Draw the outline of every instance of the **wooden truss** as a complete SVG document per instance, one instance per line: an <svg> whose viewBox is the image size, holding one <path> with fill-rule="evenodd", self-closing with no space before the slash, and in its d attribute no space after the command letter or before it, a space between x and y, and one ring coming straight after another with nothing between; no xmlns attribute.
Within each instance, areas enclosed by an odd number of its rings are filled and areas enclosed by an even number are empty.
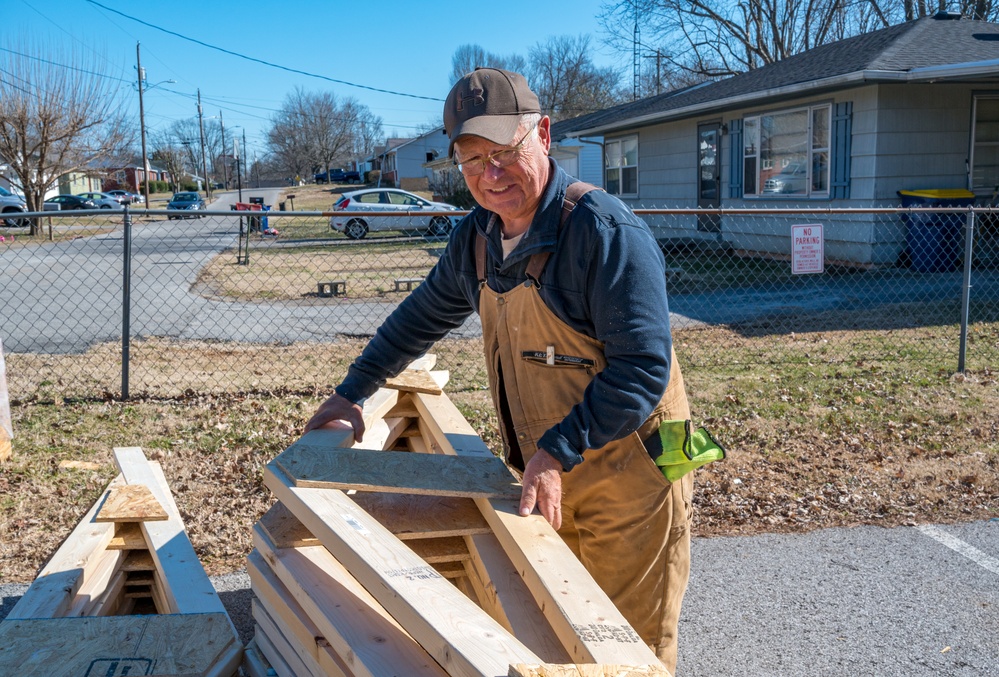
<svg viewBox="0 0 999 677"><path fill-rule="evenodd" d="M140 448L120 448L113 451L120 473L47 563L0 626L0 675L45 675L51 677L154 675L165 677L230 677L237 672L244 651L231 621L195 553L159 463L147 461Z"/></svg>
<svg viewBox="0 0 999 677"><path fill-rule="evenodd" d="M325 429L309 432L265 467L264 481L279 500L254 528L254 549L247 561L255 602L253 612L257 627L243 667L254 677L263 677L268 665L282 677L425 675L551 677L669 675L664 667L541 516L518 516L520 487L512 473L488 448L441 389L447 373L426 371L433 363L426 358L366 401L364 444L355 444L350 430Z"/></svg>

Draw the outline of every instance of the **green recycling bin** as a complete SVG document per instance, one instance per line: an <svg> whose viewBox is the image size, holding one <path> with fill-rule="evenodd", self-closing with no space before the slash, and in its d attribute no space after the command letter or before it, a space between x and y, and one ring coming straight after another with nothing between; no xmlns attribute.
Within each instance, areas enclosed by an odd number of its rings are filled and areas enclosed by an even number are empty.
<svg viewBox="0 0 999 677"><path fill-rule="evenodd" d="M924 213L903 213L903 222L907 225L906 240L910 268L918 272L952 272L960 269L963 249L965 215L958 213ZM962 207L974 205L975 196L971 191L959 189L924 190L898 191L903 207Z"/></svg>

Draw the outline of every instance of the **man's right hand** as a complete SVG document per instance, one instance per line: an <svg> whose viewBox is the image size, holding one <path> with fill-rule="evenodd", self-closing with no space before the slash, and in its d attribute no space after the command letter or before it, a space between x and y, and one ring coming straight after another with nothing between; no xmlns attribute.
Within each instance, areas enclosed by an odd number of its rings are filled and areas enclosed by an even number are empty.
<svg viewBox="0 0 999 677"><path fill-rule="evenodd" d="M355 441L361 443L365 429L361 406L350 401L335 393L325 401L307 423L303 432L307 432L324 427L337 428L344 428L348 426L353 429Z"/></svg>

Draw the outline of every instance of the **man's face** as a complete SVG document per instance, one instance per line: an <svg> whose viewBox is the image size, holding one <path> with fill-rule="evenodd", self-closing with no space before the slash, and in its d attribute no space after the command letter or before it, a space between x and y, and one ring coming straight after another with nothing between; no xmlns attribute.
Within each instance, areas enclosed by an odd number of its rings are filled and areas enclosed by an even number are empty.
<svg viewBox="0 0 999 677"><path fill-rule="evenodd" d="M511 145L517 145L526 134L530 136L519 150L516 162L504 167L497 167L488 161L482 174L472 176L465 175L466 182L473 196L479 205L498 214L505 224L511 226L525 222L529 224L539 204L550 173L548 150L550 146L550 119L546 116L541 119L535 131L521 126ZM497 144L478 136L464 135L455 142L455 156L462 162L473 162L510 147Z"/></svg>

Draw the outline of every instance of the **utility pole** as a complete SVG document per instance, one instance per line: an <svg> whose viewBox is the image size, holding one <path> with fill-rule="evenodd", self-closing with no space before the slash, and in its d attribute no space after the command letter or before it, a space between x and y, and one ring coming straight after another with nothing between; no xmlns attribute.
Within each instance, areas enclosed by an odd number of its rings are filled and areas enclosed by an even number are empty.
<svg viewBox="0 0 999 677"><path fill-rule="evenodd" d="M200 87L197 91L198 99L197 107L199 120L200 143L202 162L202 168L205 184L207 198L211 198L211 182L209 179L207 169L207 160L205 148L204 130L203 123L203 113L200 94Z"/></svg>
<svg viewBox="0 0 999 677"><path fill-rule="evenodd" d="M241 204L243 202L241 177L239 145L238 140L234 138L233 141L233 151L236 161L236 171L238 190L238 200Z"/></svg>
<svg viewBox="0 0 999 677"><path fill-rule="evenodd" d="M243 165L243 169L246 174L247 172L248 180L249 182L249 174L248 169L245 162L248 158L247 154L246 143L245 126L242 131L242 143L243 147L242 149Z"/></svg>
<svg viewBox="0 0 999 677"><path fill-rule="evenodd" d="M141 67L140 48L140 43L137 42L136 50L137 58L138 87L139 95L141 149L142 153L142 168L144 179L143 184L143 193L145 201L145 208L149 209L149 166L147 156L146 131L145 132L143 94L145 75L143 68Z"/></svg>
<svg viewBox="0 0 999 677"><path fill-rule="evenodd" d="M223 181L224 189L228 190L228 181L227 162L225 158L226 146L225 137L224 122L221 109L219 115L222 141L221 145L222 151Z"/></svg>

